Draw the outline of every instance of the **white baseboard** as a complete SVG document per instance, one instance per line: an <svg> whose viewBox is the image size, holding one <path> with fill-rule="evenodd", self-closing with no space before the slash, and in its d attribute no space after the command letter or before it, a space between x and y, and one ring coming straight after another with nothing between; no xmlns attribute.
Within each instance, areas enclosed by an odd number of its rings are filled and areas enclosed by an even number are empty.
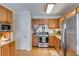
<svg viewBox="0 0 79 59"><path fill-rule="evenodd" d="M31 49L33 48L29 48L25 50L30 51L33 50Z"/></svg>
<svg viewBox="0 0 79 59"><path fill-rule="evenodd" d="M25 49L15 49L18 50L24 50L31 51L32 48L29 48Z"/></svg>

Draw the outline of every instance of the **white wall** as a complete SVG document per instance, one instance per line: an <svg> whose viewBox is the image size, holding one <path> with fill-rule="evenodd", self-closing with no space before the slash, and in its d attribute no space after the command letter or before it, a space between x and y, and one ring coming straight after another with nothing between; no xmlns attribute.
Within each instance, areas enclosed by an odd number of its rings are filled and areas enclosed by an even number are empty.
<svg viewBox="0 0 79 59"><path fill-rule="evenodd" d="M32 46L32 37L31 24L31 15L29 11L25 11L23 12L15 12L14 15L14 29L15 27L14 37L16 40L16 49L19 50L31 50Z"/></svg>
<svg viewBox="0 0 79 59"><path fill-rule="evenodd" d="M14 12L14 26L15 30L14 35L14 39L16 39L16 49L19 50L31 50L32 46L32 36L31 23L31 13L28 11L24 11L22 12ZM54 18L58 17L57 15L56 17L54 16L50 17L52 16L35 16L32 18L43 18L41 19L50 18Z"/></svg>
<svg viewBox="0 0 79 59"><path fill-rule="evenodd" d="M37 19L56 19L60 17L59 15L54 16L50 15L32 15L32 18Z"/></svg>
<svg viewBox="0 0 79 59"><path fill-rule="evenodd" d="M77 14L77 55L79 55L79 14Z"/></svg>

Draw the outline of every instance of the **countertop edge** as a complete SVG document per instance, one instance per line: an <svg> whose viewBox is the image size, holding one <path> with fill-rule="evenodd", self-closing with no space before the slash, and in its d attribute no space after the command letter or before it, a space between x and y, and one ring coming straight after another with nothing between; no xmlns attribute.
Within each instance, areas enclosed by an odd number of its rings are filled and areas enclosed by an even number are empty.
<svg viewBox="0 0 79 59"><path fill-rule="evenodd" d="M12 42L16 40L9 40L11 41L6 41L6 42L0 45L0 48L5 47L3 46L7 45Z"/></svg>

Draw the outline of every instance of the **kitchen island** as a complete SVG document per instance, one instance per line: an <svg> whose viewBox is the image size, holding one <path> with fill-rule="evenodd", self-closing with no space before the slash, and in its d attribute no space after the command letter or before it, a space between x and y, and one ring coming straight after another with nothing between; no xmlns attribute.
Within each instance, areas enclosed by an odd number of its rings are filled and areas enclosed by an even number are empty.
<svg viewBox="0 0 79 59"><path fill-rule="evenodd" d="M3 41L0 40L0 56L14 56L15 54L15 40Z"/></svg>

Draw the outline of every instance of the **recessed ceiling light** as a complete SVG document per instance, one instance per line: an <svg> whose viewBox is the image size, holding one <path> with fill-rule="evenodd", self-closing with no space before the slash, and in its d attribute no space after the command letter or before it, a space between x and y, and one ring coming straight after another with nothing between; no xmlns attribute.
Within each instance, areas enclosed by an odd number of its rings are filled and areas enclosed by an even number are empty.
<svg viewBox="0 0 79 59"><path fill-rule="evenodd" d="M53 2L52 4L48 4L47 7L46 13L48 14L51 13L52 10L55 4Z"/></svg>

